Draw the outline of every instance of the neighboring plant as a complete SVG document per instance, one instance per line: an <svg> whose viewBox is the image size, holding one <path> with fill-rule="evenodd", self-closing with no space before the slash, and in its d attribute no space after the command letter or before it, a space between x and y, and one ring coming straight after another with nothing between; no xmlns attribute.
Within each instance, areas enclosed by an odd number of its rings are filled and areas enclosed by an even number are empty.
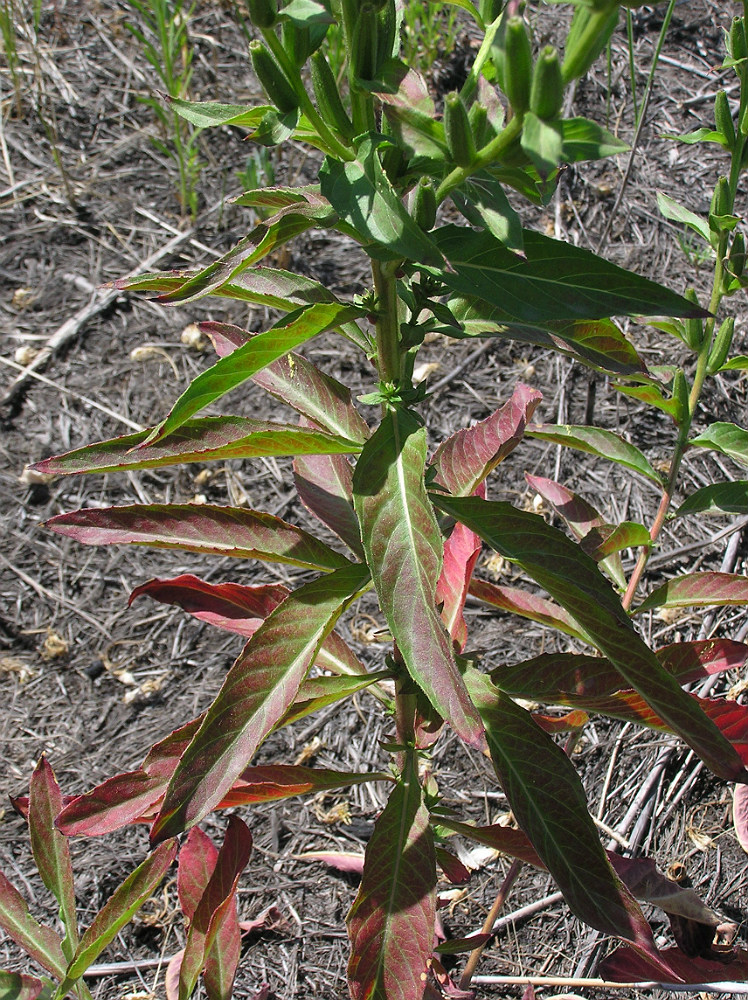
<svg viewBox="0 0 748 1000"><path fill-rule="evenodd" d="M139 16L139 23L127 22L126 27L140 43L145 57L157 75L169 101L165 107L162 96L151 96L140 98L153 110L164 132L165 141L155 140L155 144L163 154L176 162L178 170L178 192L181 211L193 217L197 214L197 185L202 167L198 146L199 131L181 117L170 102L188 97L192 71L193 52L188 34L188 25L194 6L187 8L182 0L126 0Z"/></svg>
<svg viewBox="0 0 748 1000"><path fill-rule="evenodd" d="M178 304L213 294L273 308L283 315L257 336L227 323L205 323L220 359L193 381L161 423L146 431L91 446L39 463L37 470L57 474L127 471L191 462L292 454L297 494L310 513L340 538L348 554L270 513L214 505L156 504L85 510L53 517L50 528L89 544L133 543L284 563L316 574L301 585L208 583L189 575L144 583L131 594L169 603L248 640L210 708L153 747L139 770L117 776L65 806L56 822L63 834L95 835L147 820L157 851L214 811L367 781L388 781L391 791L367 847L358 894L349 916L351 997L417 1000L456 990L433 950L438 866L450 880L463 877L448 841L457 832L550 872L578 918L626 944L607 960L608 976L682 983L748 978L748 956L732 948L733 932L693 894L659 875L648 859L624 859L603 850L577 771L552 735L580 731L592 711L677 735L724 781L748 782L748 707L689 693L682 686L748 662L748 645L725 639L685 642L652 650L631 619L653 608L748 603L748 581L741 575L705 572L676 577L635 603L650 552L669 513L685 448L712 447L748 465L748 431L718 423L693 438L691 429L706 376L748 364L729 357L733 322L714 323L723 297L743 286L744 249L733 207L748 148L745 23L735 19L728 50L741 86L738 114L719 96L713 138L731 153L730 176L719 181L706 221L665 200L667 211L697 231L715 253L715 281L709 309L590 253L523 227L505 188L539 206L553 195L561 164L617 154L624 145L591 120L560 117L566 85L583 74L604 49L619 19L614 0L578 0L563 55L548 46L535 53L516 4L489 12L462 1L484 36L467 79L438 117L423 78L401 61L395 0L342 0L332 8L349 52L343 95L320 47L331 14L314 0L293 0L279 12L273 0L253 0L249 11L263 39L250 44L251 61L273 104L255 108L174 102L192 126L237 125L263 145L302 140L323 153L318 183L246 191L239 204L275 209L232 250L200 271L148 275L121 283ZM412 379L423 338L434 331L453 338L504 337L559 352L612 378L620 391L664 413L674 427L670 467L664 480L639 448L603 428L530 424L540 393L520 384L499 410L440 443L430 457L421 406L428 391ZM582 497L546 477L528 476L528 483L557 510L569 533L510 503L487 500L488 479L526 433L617 462L655 485L662 498L653 524L610 524ZM367 688L391 716L390 773L349 773L281 764L252 766L252 757L271 732ZM468 826L441 803L430 751L447 726L466 744L487 752L520 829ZM355 241L371 259L372 287L357 301L343 301L316 281L262 263L271 251L312 228L334 229ZM555 629L587 652L549 652L485 673L467 644L466 594ZM362 418L346 387L293 350L321 333L338 333L372 365L375 385L360 401L380 409L373 427ZM358 596L374 590L393 642L377 671L367 670L334 627ZM249 379L299 413L296 425L227 415L199 417L198 412ZM610 316L671 316L655 324L696 362L650 369ZM676 516L709 510L748 513L748 483L714 483L683 501ZM544 592L472 579L483 541L520 568ZM660 950L634 896L656 903L670 913L678 947ZM438 224L438 208L447 201L470 225ZM169 996L188 997L202 953ZM563 718L523 707L530 702L571 708ZM630 577L623 571L622 549L641 553ZM298 70L309 59L313 100ZM209 997L227 996L205 980ZM468 991L473 963L459 984Z"/></svg>

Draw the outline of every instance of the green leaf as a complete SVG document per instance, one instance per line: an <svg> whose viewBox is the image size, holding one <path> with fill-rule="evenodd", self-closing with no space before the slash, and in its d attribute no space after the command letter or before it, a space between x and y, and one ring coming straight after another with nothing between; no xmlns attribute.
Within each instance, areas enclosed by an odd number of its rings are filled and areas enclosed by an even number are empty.
<svg viewBox="0 0 748 1000"><path fill-rule="evenodd" d="M409 672L423 690L439 714L449 722L461 738L474 746L482 743L482 727L469 698L453 654L452 645L436 607L436 590L442 567L443 541L423 483L426 449L426 432L411 412L390 408L377 430L365 445L354 473L354 503L361 527L362 540L383 613Z"/></svg>
<svg viewBox="0 0 748 1000"><path fill-rule="evenodd" d="M696 572L674 578L656 589L636 608L634 613L639 613L656 608L665 607L672 608L698 606L738 606L748 604L748 578L742 575L717 572Z"/></svg>
<svg viewBox="0 0 748 1000"><path fill-rule="evenodd" d="M662 215L669 220L680 222L698 234L708 243L710 242L710 230L708 221L702 218L679 204L661 191L657 191L657 198L658 206Z"/></svg>
<svg viewBox="0 0 748 1000"><path fill-rule="evenodd" d="M86 509L57 516L46 523L49 528L85 544L132 544L229 556L236 558L256 558L266 561L286 563L309 569L329 571L348 564L348 560L308 533L272 515L247 509L201 504L137 505L119 507Z"/></svg>
<svg viewBox="0 0 748 1000"><path fill-rule="evenodd" d="M585 642L590 641L578 624L560 605L539 596L520 589L496 585L480 579L472 579L469 588L469 593L478 599L505 612L512 613L552 628Z"/></svg>
<svg viewBox="0 0 748 1000"><path fill-rule="evenodd" d="M419 783L415 761L411 760L402 779L393 791L386 806L377 821L366 851L361 886L347 919L352 954L348 966L349 986L353 1000L418 1000L423 997L429 960L432 952L436 906L436 870L435 853L428 812Z"/></svg>
<svg viewBox="0 0 748 1000"><path fill-rule="evenodd" d="M522 224L519 215L511 206L500 182L486 171L478 171L451 193L451 198L460 212L471 224L487 230L506 247L516 253L522 254L524 245Z"/></svg>
<svg viewBox="0 0 748 1000"><path fill-rule="evenodd" d="M653 468L644 454L637 448L615 433L601 428L585 426L542 424L544 425L531 425L525 430L528 436L570 447L620 464L637 472L661 487L661 478Z"/></svg>
<svg viewBox="0 0 748 1000"><path fill-rule="evenodd" d="M276 728L285 727L296 721L365 689L377 682L391 677L390 671L382 671L361 676L325 676L308 679L302 683L294 703Z"/></svg>
<svg viewBox="0 0 748 1000"><path fill-rule="evenodd" d="M727 150L728 145L724 135L720 132L702 127L690 133L684 134L663 134L663 138L666 138L690 145L702 142L713 142L717 143Z"/></svg>
<svg viewBox="0 0 748 1000"><path fill-rule="evenodd" d="M166 439L161 439L142 452L138 447L153 433L152 429L104 441L44 460L35 467L41 473L58 475L111 472L161 467L178 464L258 457L309 454L346 454L360 451L361 444L318 429L231 416L189 419Z"/></svg>
<svg viewBox="0 0 748 1000"><path fill-rule="evenodd" d="M168 415L138 448L143 448L166 437L181 426L197 412L240 384L289 351L320 333L333 329L364 313L362 309L335 303L317 303L301 310L283 326L273 328L260 334L225 358L221 359L209 369L197 376L177 401Z"/></svg>
<svg viewBox="0 0 748 1000"><path fill-rule="evenodd" d="M728 371L737 370L741 371L748 370L748 356L736 356L728 360L718 371Z"/></svg>
<svg viewBox="0 0 748 1000"><path fill-rule="evenodd" d="M748 481L736 481L732 482L713 484L702 488L694 492L675 510L675 517L704 512L723 514L748 514Z"/></svg>
<svg viewBox="0 0 748 1000"><path fill-rule="evenodd" d="M560 122L563 139L562 161L570 163L598 159L617 155L629 149L629 145L595 122L582 117L568 118Z"/></svg>
<svg viewBox="0 0 748 1000"><path fill-rule="evenodd" d="M700 447L715 450L727 456L739 464L748 465L748 431L732 423L724 422L714 422L702 433L688 442L689 446Z"/></svg>
<svg viewBox="0 0 748 1000"><path fill-rule="evenodd" d="M177 841L173 839L160 844L154 851L114 892L83 935L60 988L60 995L64 996L94 962L98 956L116 936L152 894L166 874L176 856L178 847Z"/></svg>
<svg viewBox="0 0 748 1000"><path fill-rule="evenodd" d="M735 750L659 662L635 630L620 601L593 561L569 538L536 515L517 510L507 503L483 501L476 498L449 498L431 494L435 506L465 523L504 557L520 564L526 572L573 616L595 645L614 665L628 685L638 691L651 707L704 761L721 778L741 781L748 777Z"/></svg>
<svg viewBox="0 0 748 1000"><path fill-rule="evenodd" d="M628 548L647 547L652 546L652 540L648 529L642 523L625 521L617 525L606 525L594 528L581 540L581 548L597 562L601 562L610 556Z"/></svg>
<svg viewBox="0 0 748 1000"><path fill-rule="evenodd" d="M630 385L614 384L613 387L619 392L660 410L676 421L680 418L680 407L678 401L671 396L666 396L662 388L657 384L639 385Z"/></svg>
<svg viewBox="0 0 748 1000"><path fill-rule="evenodd" d="M60 979L64 978L67 961L62 951L60 939L52 929L38 923L31 914L24 899L1 871L0 874L0 928L39 965Z"/></svg>
<svg viewBox="0 0 748 1000"><path fill-rule="evenodd" d="M260 743L287 712L324 639L332 630L340 614L367 584L369 571L359 564L349 566L303 586L291 594L264 620L230 670L218 695L207 712L199 730L183 754L170 782L161 811L152 829L152 841L158 842L199 822L223 797L248 764Z"/></svg>
<svg viewBox="0 0 748 1000"><path fill-rule="evenodd" d="M249 107L242 105L232 105L213 102L191 102L176 98L170 98L169 105L183 118L198 128L205 128L217 126L232 125L255 129L267 112L272 110L271 106L263 106Z"/></svg>
<svg viewBox="0 0 748 1000"><path fill-rule="evenodd" d="M563 125L559 122L548 122L542 120L529 110L524 116L521 140L521 147L534 164L541 176L545 178L558 167L563 157L564 144Z"/></svg>
<svg viewBox="0 0 748 1000"><path fill-rule="evenodd" d="M303 27L312 24L334 24L334 19L326 7L314 0L290 0L290 2L284 5L280 13L280 18L290 20Z"/></svg>
<svg viewBox="0 0 748 1000"><path fill-rule="evenodd" d="M377 148L372 138L365 138L358 148L358 158L351 162L343 162L327 157L320 171L322 193L339 215L355 229L362 239L380 244L396 255L435 264L441 263L441 256L431 240L410 217L386 176L379 160Z"/></svg>
<svg viewBox="0 0 748 1000"><path fill-rule="evenodd" d="M65 929L65 937L62 943L63 952L70 961L78 943L78 933L72 864L67 838L55 827L55 819L63 809L63 799L53 771L45 756L37 764L30 783L28 820L32 849L37 868L44 884L58 902L60 920Z"/></svg>

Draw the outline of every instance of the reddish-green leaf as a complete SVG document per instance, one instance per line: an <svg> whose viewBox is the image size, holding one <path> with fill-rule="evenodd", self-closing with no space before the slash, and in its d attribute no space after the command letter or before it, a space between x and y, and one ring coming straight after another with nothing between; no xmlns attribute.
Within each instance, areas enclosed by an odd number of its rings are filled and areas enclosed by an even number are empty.
<svg viewBox="0 0 748 1000"><path fill-rule="evenodd" d="M737 785L733 792L733 820L735 832L738 841L745 852L748 853L748 786L744 785Z"/></svg>
<svg viewBox="0 0 748 1000"><path fill-rule="evenodd" d="M45 983L41 980L31 976L17 973L0 971L0 999L5 1000L36 1000L45 988ZM52 993L51 989L45 993L45 998L51 997Z"/></svg>
<svg viewBox="0 0 748 1000"><path fill-rule="evenodd" d="M546 869L545 865L526 833L520 830L496 824L478 827L462 823L447 817L439 817L439 824L447 829L491 848L499 852L523 861L539 869Z"/></svg>
<svg viewBox="0 0 748 1000"><path fill-rule="evenodd" d="M362 676L324 676L305 680L301 685L294 703L276 728L286 727L296 721L367 688L381 680L390 679L392 675L387 671L367 675L361 665Z"/></svg>
<svg viewBox="0 0 748 1000"><path fill-rule="evenodd" d="M520 442L527 423L542 398L540 392L518 383L510 400L488 417L469 428L458 431L437 449L431 464L436 471L435 482L445 488L454 495L464 496L473 493L478 485Z"/></svg>
<svg viewBox="0 0 748 1000"><path fill-rule="evenodd" d="M149 437L149 430L101 442L44 460L33 467L39 472L58 475L135 470L196 462L305 454L329 453L333 454L354 453L360 450L359 444L321 430L234 416L220 416L194 419L186 422L167 439L156 442L144 452L138 446Z"/></svg>
<svg viewBox="0 0 748 1000"><path fill-rule="evenodd" d="M155 808L166 788L168 776L152 775L141 769L112 777L85 794L78 796L60 812L57 821L58 829L68 836L78 835L97 836L113 832L128 824L146 821L153 818L157 812Z"/></svg>
<svg viewBox="0 0 748 1000"><path fill-rule="evenodd" d="M61 979L64 977L67 961L62 951L60 938L52 929L39 924L31 914L24 899L1 871L0 874L0 926L6 934L36 962L45 969Z"/></svg>
<svg viewBox="0 0 748 1000"><path fill-rule="evenodd" d="M180 967L179 986L179 1000L187 1000L193 990L200 972L217 944L220 953L221 942L230 946L232 955L238 958L236 947L236 935L239 930L235 894L239 878L249 860L252 844L252 837L246 825L236 816L232 815L220 850L214 860L212 870L191 917L189 932ZM230 971L229 993L223 992L229 965L223 970L219 967L214 969L216 984L223 991L215 996L229 996L235 968ZM221 927L228 920L230 933L221 937ZM194 878L198 875L192 868L193 882L192 888L196 888ZM205 860L209 867L213 859L209 855ZM193 841L193 850L197 847Z"/></svg>
<svg viewBox="0 0 748 1000"><path fill-rule="evenodd" d="M704 958L687 956L677 947L663 949L658 954L660 959L672 969L672 975L666 976L643 956L624 946L617 949L601 963L599 974L606 979L616 982L672 982L697 985L705 983L704 992L709 992L706 984L713 983L748 982L748 952L738 951L722 956L719 961Z"/></svg>
<svg viewBox="0 0 748 1000"><path fill-rule="evenodd" d="M661 487L661 478L641 451L617 434L597 427L543 424L529 426L526 431L529 436L566 446L615 462L633 470Z"/></svg>
<svg viewBox="0 0 748 1000"><path fill-rule="evenodd" d="M296 458L294 462L294 480L299 497L306 508L340 537L357 556L364 557L358 521L353 506L352 494L353 471L346 457L339 456L308 456Z"/></svg>
<svg viewBox="0 0 748 1000"><path fill-rule="evenodd" d="M634 548L642 546L649 546L653 543L648 529L641 523L626 521L614 526L607 525L592 529L581 541L581 548L597 562L601 562L627 548Z"/></svg>
<svg viewBox="0 0 748 1000"><path fill-rule="evenodd" d="M515 509L509 503L484 501L476 498L448 498L434 494L432 498L436 506L467 524L501 555L520 564L526 572L570 613L601 652L608 657L625 681L642 695L650 706L704 761L717 775L728 780L747 780L748 776L736 751L660 663L635 630L620 601L593 561L563 533L549 525L539 516Z"/></svg>
<svg viewBox="0 0 748 1000"><path fill-rule="evenodd" d="M633 374L646 372L646 365L634 347L627 339L619 327L611 319L602 318L592 321L579 320L563 323L554 323L549 327L554 339L560 338L586 361L609 372L620 374Z"/></svg>
<svg viewBox="0 0 748 1000"><path fill-rule="evenodd" d="M441 615L445 625L457 649L462 650L466 643L468 634L463 612L469 584L482 547L482 541L476 534L458 522L454 527L444 544L444 553L442 569L436 588L436 602L442 605Z"/></svg>
<svg viewBox="0 0 748 1000"><path fill-rule="evenodd" d="M714 639L671 644L657 650L656 655L664 667L677 678L680 684L687 684L727 670L742 668L748 660L748 645L727 639L716 638Z"/></svg>
<svg viewBox="0 0 748 1000"><path fill-rule="evenodd" d="M701 488L689 496L675 511L675 516L681 516L703 512L719 514L748 514L748 481L736 481L725 483L718 483Z"/></svg>
<svg viewBox="0 0 748 1000"><path fill-rule="evenodd" d="M310 768L298 765L279 765L249 766L234 784L221 803L222 808L272 801L374 781L391 780L391 775L375 772L343 772L327 769Z"/></svg>
<svg viewBox="0 0 748 1000"><path fill-rule="evenodd" d="M720 917L709 907L705 904L693 889L684 887L659 872L653 859L644 857L628 858L609 852L609 858L618 875L637 898L659 907L669 914L676 914L716 928L722 922Z"/></svg>
<svg viewBox="0 0 748 1000"><path fill-rule="evenodd" d="M533 722L530 715L507 696L495 689L486 676L470 670L468 678L471 694L479 709L485 725L492 760L514 815L563 892L568 904L578 917L604 933L615 935L635 943L637 948L654 957L656 951L649 926L634 899L615 875L604 852L595 826L588 812L585 792L577 773L562 749Z"/></svg>
<svg viewBox="0 0 748 1000"><path fill-rule="evenodd" d="M28 822L32 849L39 874L47 889L53 894L59 905L59 915L66 932L62 944L63 952L69 960L72 956L78 943L78 933L72 864L67 840L55 825L55 819L63 807L63 799L53 771L45 756L41 757L30 781Z"/></svg>
<svg viewBox="0 0 748 1000"><path fill-rule="evenodd" d="M350 565L326 577L315 580L294 592L265 619L229 672L217 697L209 709L196 736L184 752L170 783L160 815L153 827L152 838L157 842L196 823L220 801L250 761L257 747L288 710L325 637L329 634L341 612L367 583L369 573L362 565Z"/></svg>
<svg viewBox="0 0 748 1000"><path fill-rule="evenodd" d="M718 606L743 605L748 604L748 578L736 574L713 572L698 572L674 578L655 590L634 610L638 613L660 607L674 608L705 605Z"/></svg>
<svg viewBox="0 0 748 1000"><path fill-rule="evenodd" d="M748 431L732 423L718 421L713 423L702 433L688 442L690 446L700 447L715 450L729 457L739 464L748 465Z"/></svg>
<svg viewBox="0 0 748 1000"><path fill-rule="evenodd" d="M142 767L148 774L153 775L170 777L177 761L198 731L204 719L204 714L201 715L176 729L153 745L143 762Z"/></svg>
<svg viewBox="0 0 748 1000"><path fill-rule="evenodd" d="M337 327L364 313L359 308L334 303L318 303L301 310L283 326L275 327L258 335L227 357L221 359L195 379L179 398L164 421L151 431L148 437L139 447L143 448L166 437L185 423L197 412L254 375L264 367L302 343L323 332Z"/></svg>
<svg viewBox="0 0 748 1000"><path fill-rule="evenodd" d="M270 514L241 508L203 504L156 504L87 509L56 516L46 523L51 529L85 544L132 544L228 556L286 563L304 568L329 571L349 564L347 559L308 533Z"/></svg>
<svg viewBox="0 0 748 1000"><path fill-rule="evenodd" d="M177 840L170 840L159 845L155 850L114 892L83 935L79 943L60 990L61 996L65 994L83 974L155 890L168 870L177 854Z"/></svg>
<svg viewBox="0 0 748 1000"><path fill-rule="evenodd" d="M316 302L328 302L337 301L336 297L324 286L311 278L283 270L254 264L219 285L212 291L213 295L232 298L278 310L289 312L298 307ZM208 321L200 324L201 330L213 339L218 355L223 356L250 339L253 334L229 324Z"/></svg>
<svg viewBox="0 0 748 1000"><path fill-rule="evenodd" d="M574 619L559 604L517 588L501 586L479 579L474 579L470 582L469 593L478 599L500 610L512 613L555 629L583 641L589 641Z"/></svg>
<svg viewBox="0 0 748 1000"><path fill-rule="evenodd" d="M377 821L366 851L361 887L348 917L348 929L351 942L351 956L348 967L349 987L353 1000L421 1000L424 994L428 961L432 951L436 910L436 874L434 844L415 764L411 761L401 782L395 787L385 808Z"/></svg>
<svg viewBox="0 0 748 1000"><path fill-rule="evenodd" d="M436 608L436 589L441 571L443 542L424 485L426 450L425 431L411 412L391 408L375 433L365 445L354 474L354 498L366 554L383 613L409 672L423 690L439 714L450 723L461 738L474 745L482 743L482 728L455 661L451 643Z"/></svg>

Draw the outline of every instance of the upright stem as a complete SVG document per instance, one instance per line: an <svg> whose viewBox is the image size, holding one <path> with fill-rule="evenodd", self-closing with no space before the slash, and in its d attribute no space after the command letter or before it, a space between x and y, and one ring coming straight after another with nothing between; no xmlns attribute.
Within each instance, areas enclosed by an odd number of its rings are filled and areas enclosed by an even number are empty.
<svg viewBox="0 0 748 1000"><path fill-rule="evenodd" d="M401 376L401 354L399 336L399 321L396 273L400 262L388 262L384 263L372 260L372 272L377 301L376 339L377 355L377 365L381 382L397 383Z"/></svg>

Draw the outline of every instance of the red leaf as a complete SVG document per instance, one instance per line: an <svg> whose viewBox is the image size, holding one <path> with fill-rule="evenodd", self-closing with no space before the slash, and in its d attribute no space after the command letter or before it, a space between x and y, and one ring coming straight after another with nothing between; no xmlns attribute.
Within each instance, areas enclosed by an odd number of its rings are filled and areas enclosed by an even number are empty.
<svg viewBox="0 0 748 1000"><path fill-rule="evenodd" d="M690 683L720 672L743 667L748 659L748 645L727 639L716 638L707 640L672 644L658 649L656 655L664 667L678 679L679 683L684 684Z"/></svg>
<svg viewBox="0 0 748 1000"><path fill-rule="evenodd" d="M342 872L361 875L364 865L364 855L352 852L322 851L301 852L296 858L311 861L318 861Z"/></svg>
<svg viewBox="0 0 748 1000"><path fill-rule="evenodd" d="M173 955L169 962L164 979L164 985L167 1000L179 1000L179 979L182 960L184 953L184 949L182 949Z"/></svg>
<svg viewBox="0 0 748 1000"><path fill-rule="evenodd" d="M437 846L436 851L436 859L445 876L452 884L459 885L464 884L470 880L471 874L469 870L455 855L443 848Z"/></svg>
<svg viewBox="0 0 748 1000"><path fill-rule="evenodd" d="M219 852L208 835L198 827L192 827L180 851L177 875L177 888L180 907L187 923L191 923L196 909L214 871Z"/></svg>
<svg viewBox="0 0 748 1000"><path fill-rule="evenodd" d="M222 808L278 800L298 795L350 786L376 780L388 780L390 776L378 772L349 773L325 769L318 769L295 765L258 765L247 768L218 806Z"/></svg>
<svg viewBox="0 0 748 1000"><path fill-rule="evenodd" d="M278 907L274 905L270 905L261 911L256 917L249 920L240 921L239 925L242 932L249 934L264 930L274 931L287 927L287 921Z"/></svg>
<svg viewBox="0 0 748 1000"><path fill-rule="evenodd" d="M299 497L306 508L323 523L330 527L348 546L356 555L363 556L359 525L352 503L352 485L353 473L351 465L343 455L325 456L297 456L294 461L294 480Z"/></svg>
<svg viewBox="0 0 748 1000"><path fill-rule="evenodd" d="M565 633L583 641L588 641L577 623L559 604L517 588L499 586L480 579L473 579L469 586L469 593L480 600L503 611L516 614Z"/></svg>
<svg viewBox="0 0 748 1000"><path fill-rule="evenodd" d="M0 971L0 995L7 1000L36 1000L44 987L44 983L35 977L11 972Z"/></svg>
<svg viewBox="0 0 748 1000"><path fill-rule="evenodd" d="M733 952L729 961L719 962L698 957L690 958L677 948L668 948L659 952L659 956L673 971L675 977L672 981L693 985L726 982L748 982L748 953L744 951ZM615 982L635 982L668 981L645 957L624 946L615 951L603 961L600 967L600 975Z"/></svg>
<svg viewBox="0 0 748 1000"><path fill-rule="evenodd" d="M652 592L633 612L637 613L659 607L685 607L705 605L716 606L748 605L748 579L744 575L714 572L697 572L674 578Z"/></svg>
<svg viewBox="0 0 748 1000"><path fill-rule="evenodd" d="M147 774L143 769L112 777L90 791L76 798L59 813L57 820L58 829L68 836L78 835L97 836L110 833L132 823L152 821L157 812L156 805L164 794L168 781L168 776Z"/></svg>
<svg viewBox="0 0 748 1000"><path fill-rule="evenodd" d="M736 786L733 793L733 818L735 831L738 841L745 852L748 853L748 786L740 784Z"/></svg>
<svg viewBox="0 0 748 1000"><path fill-rule="evenodd" d="M463 615L463 611L468 589L482 546L482 542L478 535L458 522L445 542L442 570L436 588L436 604L442 604L442 619L458 650L462 650L467 642L467 627ZM477 494L485 497L485 484L480 484Z"/></svg>

